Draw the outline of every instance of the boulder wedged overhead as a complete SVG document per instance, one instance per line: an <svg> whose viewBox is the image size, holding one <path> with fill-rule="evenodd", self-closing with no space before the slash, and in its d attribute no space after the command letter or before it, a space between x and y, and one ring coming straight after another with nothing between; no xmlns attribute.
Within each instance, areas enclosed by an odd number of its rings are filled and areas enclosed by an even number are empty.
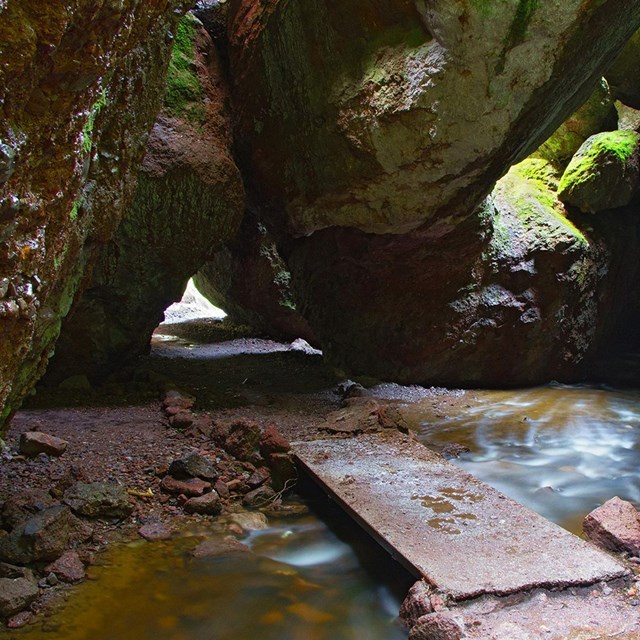
<svg viewBox="0 0 640 640"><path fill-rule="evenodd" d="M44 381L51 385L71 376L83 374L96 383L134 357L148 351L152 331L163 320L163 312L171 303L180 299L189 278L217 249L237 231L244 211L244 194L240 175L230 153L230 130L227 107L228 98L217 55L209 36L196 19L188 13L180 22L171 61L163 109L151 133L139 175L133 203L126 211L113 239L105 245L94 270L92 279L77 306L66 320Z"/></svg>
<svg viewBox="0 0 640 640"><path fill-rule="evenodd" d="M171 34L183 4L177 0L163 0L152 3L124 0L116 3L79 0L72 5L61 0L42 2L13 0L0 6L0 293L0 428L43 372L47 359L83 276L95 259L95 249L111 236L132 194L147 135L160 108L170 50Z"/></svg>
<svg viewBox="0 0 640 640"><path fill-rule="evenodd" d="M510 166L541 144L591 93L611 55L616 53L640 24L640 5L632 0L598 2L513 0L498 4L483 1L347 0L339 3L236 0L230 5L230 54L239 155L249 188L268 222L292 236L303 236L324 228L343 226L375 233L399 233L469 215Z"/></svg>

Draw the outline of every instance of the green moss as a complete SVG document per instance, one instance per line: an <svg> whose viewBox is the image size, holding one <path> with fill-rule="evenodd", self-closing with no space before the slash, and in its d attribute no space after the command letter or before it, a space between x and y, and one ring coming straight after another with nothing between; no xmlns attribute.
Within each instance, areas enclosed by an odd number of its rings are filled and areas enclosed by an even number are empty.
<svg viewBox="0 0 640 640"><path fill-rule="evenodd" d="M104 107L108 104L106 90L102 89L99 99L94 103L89 112L89 115L82 131L82 151L87 154L91 152L93 141L93 136L96 118Z"/></svg>
<svg viewBox="0 0 640 640"><path fill-rule="evenodd" d="M168 71L167 84L164 99L164 109L170 115L187 119L193 122L203 124L205 117L205 111L202 103L203 97L203 88L195 71L194 54L197 20L194 16L188 13L179 21L176 31L172 53Z"/></svg>
<svg viewBox="0 0 640 640"><path fill-rule="evenodd" d="M597 134L591 137L582 145L569 164L560 182L559 193L564 194L571 193L582 184L591 182L597 179L603 166L612 163L621 167L621 173L640 144L640 135L634 131L620 130Z"/></svg>
<svg viewBox="0 0 640 640"><path fill-rule="evenodd" d="M530 23L533 15L540 4L540 0L520 0L507 39L507 48L512 48L523 41Z"/></svg>

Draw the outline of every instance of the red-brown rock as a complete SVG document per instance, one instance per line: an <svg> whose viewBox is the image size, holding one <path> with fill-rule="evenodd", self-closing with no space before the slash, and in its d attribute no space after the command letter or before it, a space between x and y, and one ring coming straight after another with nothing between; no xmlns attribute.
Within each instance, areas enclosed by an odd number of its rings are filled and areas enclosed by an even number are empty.
<svg viewBox="0 0 640 640"><path fill-rule="evenodd" d="M430 599L431 595L431 589L428 584L421 579L412 586L402 604L400 609L399 616L404 625L410 629L417 623L418 619L425 615L432 613L434 610Z"/></svg>
<svg viewBox="0 0 640 640"><path fill-rule="evenodd" d="M274 424L268 424L260 436L260 451L262 455L266 457L272 453L287 453L291 448L289 441L284 437Z"/></svg>
<svg viewBox="0 0 640 640"><path fill-rule="evenodd" d="M68 442L64 440L48 434L40 432L26 432L21 434L19 447L21 454L31 457L37 456L38 454L43 453L52 456L61 456L67 448Z"/></svg>
<svg viewBox="0 0 640 640"><path fill-rule="evenodd" d="M211 484L198 478L193 478L186 480L179 480L167 475L161 480L161 489L166 492L177 496L183 494L184 496L193 497L202 496L203 494L211 489Z"/></svg>
<svg viewBox="0 0 640 640"><path fill-rule="evenodd" d="M64 582L71 583L79 582L84 579L86 574L84 565L76 552L66 552L54 562L48 565L45 569L45 573L55 573L58 579Z"/></svg>
<svg viewBox="0 0 640 640"><path fill-rule="evenodd" d="M462 640L465 636L463 628L448 612L437 612L428 614L421 617L411 629L409 635L409 640Z"/></svg>
<svg viewBox="0 0 640 640"><path fill-rule="evenodd" d="M198 497L191 498L184 503L183 507L186 512L191 514L212 515L216 515L220 513L222 509L221 499L215 490Z"/></svg>
<svg viewBox="0 0 640 640"><path fill-rule="evenodd" d="M161 523L148 523L139 528L138 532L141 537L149 541L167 540L171 538L172 532L170 528Z"/></svg>
<svg viewBox="0 0 640 640"><path fill-rule="evenodd" d="M613 551L625 551L640 557L640 512L629 502L623 500L616 496L612 498L586 516L583 525L584 532L592 542L606 549Z"/></svg>

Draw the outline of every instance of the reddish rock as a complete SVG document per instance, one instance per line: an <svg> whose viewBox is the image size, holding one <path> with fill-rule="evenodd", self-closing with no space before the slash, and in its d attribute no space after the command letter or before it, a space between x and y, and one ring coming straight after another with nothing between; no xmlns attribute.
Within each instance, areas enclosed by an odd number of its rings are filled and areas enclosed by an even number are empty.
<svg viewBox="0 0 640 640"><path fill-rule="evenodd" d="M247 484L251 489L255 489L263 485L269 481L271 477L269 470L265 467L261 467L256 469L247 480Z"/></svg>
<svg viewBox="0 0 640 640"><path fill-rule="evenodd" d="M425 615L418 619L418 620L409 633L409 640L462 640L465 636L463 628L450 614L443 612L438 612Z"/></svg>
<svg viewBox="0 0 640 640"><path fill-rule="evenodd" d="M219 479L214 483L214 489L223 500L229 498L230 494L229 488L225 482Z"/></svg>
<svg viewBox="0 0 640 640"><path fill-rule="evenodd" d="M138 532L140 536L149 541L168 540L172 535L172 531L165 525L161 523L148 523L139 528Z"/></svg>
<svg viewBox="0 0 640 640"><path fill-rule="evenodd" d="M54 562L50 564L45 568L45 572L49 573L53 572L59 580L69 583L81 582L86 577L85 568L77 553L73 552L66 552Z"/></svg>
<svg viewBox="0 0 640 640"><path fill-rule="evenodd" d="M189 395L182 393L177 390L173 389L166 392L164 397L162 403L165 410L174 409L180 409L191 410L195 402L195 398Z"/></svg>
<svg viewBox="0 0 640 640"><path fill-rule="evenodd" d="M53 456L58 456L62 455L68 446L68 442L62 439L40 432L27 432L21 434L19 448L22 454L30 457L34 457L41 453Z"/></svg>
<svg viewBox="0 0 640 640"><path fill-rule="evenodd" d="M583 525L584 532L592 542L606 549L614 551L625 551L640 557L640 512L629 502L623 500L616 496L605 503L586 516Z"/></svg>
<svg viewBox="0 0 640 640"><path fill-rule="evenodd" d="M282 435L275 425L271 424L265 428L260 437L260 452L265 457L272 453L287 453L291 448L289 441Z"/></svg>
<svg viewBox="0 0 640 640"><path fill-rule="evenodd" d="M193 478L186 480L179 480L167 475L162 480L160 485L162 490L175 496L182 494L189 497L193 497L200 496L211 489L211 484L198 478Z"/></svg>
<svg viewBox="0 0 640 640"><path fill-rule="evenodd" d="M186 429L190 427L194 424L195 418L193 414L188 411L182 410L173 415L169 418L169 422L174 428L179 429Z"/></svg>
<svg viewBox="0 0 640 640"><path fill-rule="evenodd" d="M400 609L399 616L404 625L409 629L413 627L422 616L432 613L434 610L430 599L431 595L431 589L427 583L422 580L415 582L409 591Z"/></svg>
<svg viewBox="0 0 640 640"><path fill-rule="evenodd" d="M257 451L261 433L258 424L252 420L240 419L231 423L229 427L229 433L225 441L225 447L228 452L240 460L249 460Z"/></svg>
<svg viewBox="0 0 640 640"><path fill-rule="evenodd" d="M33 618L33 614L29 611L22 611L7 620L6 626L10 629L16 629L21 628L25 626L30 623Z"/></svg>
<svg viewBox="0 0 640 640"><path fill-rule="evenodd" d="M186 512L191 514L216 515L220 513L222 509L222 506L220 498L216 491L212 491L201 496L191 498L184 503L183 507Z"/></svg>

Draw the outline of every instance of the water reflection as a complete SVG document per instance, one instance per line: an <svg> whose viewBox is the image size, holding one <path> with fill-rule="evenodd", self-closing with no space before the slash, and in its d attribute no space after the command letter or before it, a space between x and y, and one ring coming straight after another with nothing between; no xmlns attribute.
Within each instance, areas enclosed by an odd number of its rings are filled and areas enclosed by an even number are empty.
<svg viewBox="0 0 640 640"><path fill-rule="evenodd" d="M442 417L431 418L421 425L421 439L439 444L458 443L467 446L471 451L462 455L457 462L468 471L545 516L578 533L585 514L615 494L640 506L640 392L576 386L553 385L548 387L518 391L483 391L467 393L462 403Z"/></svg>
<svg viewBox="0 0 640 640"><path fill-rule="evenodd" d="M93 569L96 580L81 584L65 606L50 619L14 633L11 637L65 640L313 640L403 640L407 635L395 622L402 597L410 585L404 572L397 573L398 580L381 580L363 567L368 562L385 566L389 559L375 556L384 553L367 540L357 547L347 543L341 529L333 530L315 515L308 515L298 519L276 522L267 530L255 532L243 540L251 549L252 553L237 553L196 559L189 553L202 539L203 533L166 542L146 543L142 542L115 547L102 555L102 565ZM354 529L346 538L362 540L362 533ZM383 569L389 578L394 572Z"/></svg>

